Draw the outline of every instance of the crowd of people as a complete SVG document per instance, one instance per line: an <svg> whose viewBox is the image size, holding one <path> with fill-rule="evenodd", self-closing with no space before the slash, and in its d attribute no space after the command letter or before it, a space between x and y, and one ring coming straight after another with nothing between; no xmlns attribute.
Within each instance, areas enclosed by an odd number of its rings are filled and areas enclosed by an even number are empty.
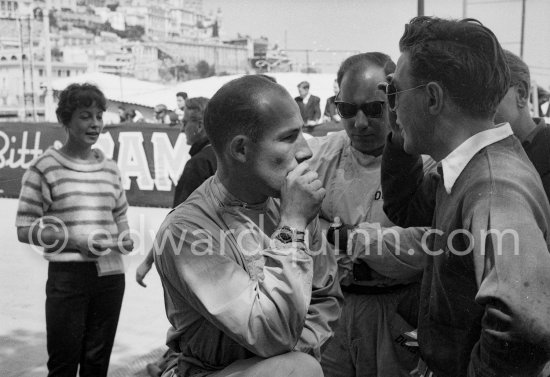
<svg viewBox="0 0 550 377"><path fill-rule="evenodd" d="M209 99L182 96L181 125L192 151L176 188L173 207L158 231L154 246L136 272L136 281L141 284L154 263L163 285L166 314L171 326L166 340L170 351L148 369L150 374L165 377L212 376L463 377L550 376L550 130L543 120L530 118L530 69L519 57L503 49L492 31L474 19L450 20L419 16L408 23L399 43L401 54L396 64L385 52L358 53L342 62L323 115L319 98L309 93L309 82L300 82L296 99L270 77L252 74L228 82ZM106 376L124 290L121 256L133 249L126 218L127 204L116 164L92 147L102 129L106 98L93 84L73 84L61 93L57 114L69 137L60 150L51 148L34 161L24 176L16 222L19 241L44 246L49 264L46 309L49 376L102 376ZM304 128L317 126L321 119L342 123L343 130L318 138L304 139Z"/></svg>

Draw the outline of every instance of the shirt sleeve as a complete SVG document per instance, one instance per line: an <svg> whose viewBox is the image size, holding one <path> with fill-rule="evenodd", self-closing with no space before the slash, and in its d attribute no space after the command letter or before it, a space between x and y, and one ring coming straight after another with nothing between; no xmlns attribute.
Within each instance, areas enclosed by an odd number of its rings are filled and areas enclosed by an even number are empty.
<svg viewBox="0 0 550 377"><path fill-rule="evenodd" d="M128 204L124 188L122 182L121 175L119 169L113 161L113 168L116 173L116 179L117 193L114 210L112 211L114 220L117 224L126 223L128 222L127 215Z"/></svg>
<svg viewBox="0 0 550 377"><path fill-rule="evenodd" d="M343 299L337 274L338 269L334 252L321 231L319 222L316 219L310 227L312 230L310 234L311 244L310 250L314 256L314 273L311 300L307 313L303 330L299 340L294 349L303 352L308 353L320 360L323 347L333 334L333 328L340 315Z"/></svg>
<svg viewBox="0 0 550 377"><path fill-rule="evenodd" d="M391 142L391 132L387 138L382 160L381 173L382 190L384 199L384 211L390 220L395 224L403 227L418 226L431 226L435 207L435 199L439 176L433 169L435 165L430 169L424 169L424 164L421 155L413 156L408 154L400 147Z"/></svg>
<svg viewBox="0 0 550 377"><path fill-rule="evenodd" d="M22 185L18 204L18 208L16 216L16 227L25 227L30 226L36 221L43 217L44 213L46 213L51 205L52 202L50 188L41 172L34 166L30 166L28 170L24 174L22 180Z"/></svg>
<svg viewBox="0 0 550 377"><path fill-rule="evenodd" d="M479 376L535 376L550 358L550 255L545 237L536 219L536 211L517 200L505 197L492 196L486 200L477 200L476 205L472 212L470 230L474 237L473 257L478 290L475 301L484 308L481 336L472 352L468 373L468 377Z"/></svg>
<svg viewBox="0 0 550 377"><path fill-rule="evenodd" d="M265 264L260 275L253 279L237 261L243 255L236 245L219 236L217 231L211 232L198 225L183 220L169 225L159 232L157 239L167 239L160 254L154 256L157 267L163 278L164 284L170 284L196 310L210 322L234 340L258 356L269 357L291 351L299 340L303 331L312 298L312 284L314 269L314 263L304 243L284 245L273 239L269 247L261 251Z"/></svg>

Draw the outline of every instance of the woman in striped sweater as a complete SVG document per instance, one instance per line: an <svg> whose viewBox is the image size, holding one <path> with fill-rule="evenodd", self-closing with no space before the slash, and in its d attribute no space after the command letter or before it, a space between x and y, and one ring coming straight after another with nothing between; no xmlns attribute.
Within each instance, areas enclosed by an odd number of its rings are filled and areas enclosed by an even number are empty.
<svg viewBox="0 0 550 377"><path fill-rule="evenodd" d="M106 100L102 92L95 86L88 84L72 84L61 92L56 113L68 134L66 143L58 150L51 147L33 162L23 177L16 222L19 241L44 247L44 257L49 261L48 276L46 287L46 319L49 376L75 376L80 366L80 376L106 376L117 325L125 287L124 268L121 255L132 250L133 244L129 236L126 214L128 206L119 171L115 162L106 158L100 150L92 148L98 138L103 126L102 115L106 107Z"/></svg>

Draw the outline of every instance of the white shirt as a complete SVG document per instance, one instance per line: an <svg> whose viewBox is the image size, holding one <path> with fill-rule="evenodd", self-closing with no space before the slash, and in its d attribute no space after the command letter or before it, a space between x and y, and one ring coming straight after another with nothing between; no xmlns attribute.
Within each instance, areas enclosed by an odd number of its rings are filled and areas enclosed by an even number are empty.
<svg viewBox="0 0 550 377"><path fill-rule="evenodd" d="M503 123L494 128L477 133L466 140L446 157L441 162L443 174L444 185L447 193L450 194L455 183L458 178L471 159L481 150L487 146L504 139L513 134L512 130L509 123Z"/></svg>

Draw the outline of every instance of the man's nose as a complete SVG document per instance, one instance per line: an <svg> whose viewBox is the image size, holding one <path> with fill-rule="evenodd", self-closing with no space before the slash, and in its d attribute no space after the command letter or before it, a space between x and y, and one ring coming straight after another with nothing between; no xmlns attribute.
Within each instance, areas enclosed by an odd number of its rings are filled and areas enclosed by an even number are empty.
<svg viewBox="0 0 550 377"><path fill-rule="evenodd" d="M355 120L354 126L359 129L368 128L369 126L369 122L368 117L364 114L362 110L359 110L356 115Z"/></svg>
<svg viewBox="0 0 550 377"><path fill-rule="evenodd" d="M296 143L296 150L295 157L298 163L300 163L309 159L312 157L312 152L305 138L304 137L303 132L300 132L300 134Z"/></svg>

